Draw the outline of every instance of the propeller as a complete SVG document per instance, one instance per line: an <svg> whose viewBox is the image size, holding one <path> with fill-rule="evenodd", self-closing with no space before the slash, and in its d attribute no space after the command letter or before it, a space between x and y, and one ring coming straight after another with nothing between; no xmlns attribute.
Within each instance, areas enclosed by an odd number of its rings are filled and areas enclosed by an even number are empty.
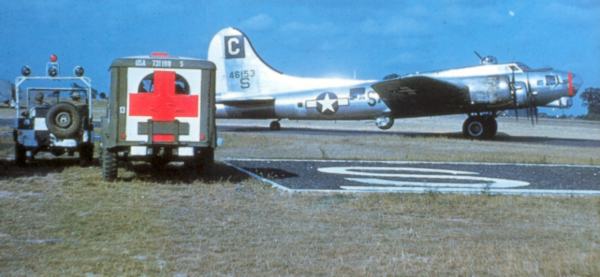
<svg viewBox="0 0 600 277"><path fill-rule="evenodd" d="M535 104L535 95L532 91L528 83L527 96L528 103L527 112L527 117L531 119L532 126L533 125L538 122L538 110L536 105Z"/></svg>
<svg viewBox="0 0 600 277"><path fill-rule="evenodd" d="M509 80L509 84L510 92L513 103L516 119L518 121L519 116L517 99L515 83L515 72L514 68L511 67L511 71L512 71L511 77Z"/></svg>

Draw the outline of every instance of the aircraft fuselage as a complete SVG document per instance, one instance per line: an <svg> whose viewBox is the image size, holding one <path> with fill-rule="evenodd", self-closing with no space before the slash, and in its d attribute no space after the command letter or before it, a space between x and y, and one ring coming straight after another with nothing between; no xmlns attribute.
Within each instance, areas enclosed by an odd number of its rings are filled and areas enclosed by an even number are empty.
<svg viewBox="0 0 600 277"><path fill-rule="evenodd" d="M276 118L322 120L349 120L372 119L390 112L379 96L371 87L371 83L366 83L362 85L305 91L277 94L268 94L274 99L271 101L265 101L261 104L245 105L231 105L217 104L217 117L224 118L238 118L271 119Z"/></svg>

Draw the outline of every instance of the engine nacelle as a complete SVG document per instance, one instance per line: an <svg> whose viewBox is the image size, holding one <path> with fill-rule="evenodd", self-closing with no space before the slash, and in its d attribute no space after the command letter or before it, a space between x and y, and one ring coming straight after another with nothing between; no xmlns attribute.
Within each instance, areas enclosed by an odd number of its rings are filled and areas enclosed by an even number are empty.
<svg viewBox="0 0 600 277"><path fill-rule="evenodd" d="M561 97L561 98L546 104L542 107L557 108L568 108L572 107L573 103L573 101L571 97Z"/></svg>
<svg viewBox="0 0 600 277"><path fill-rule="evenodd" d="M512 101L510 90L509 81L505 76L497 75L498 76L475 77L461 80L461 84L468 86L470 99L472 105L480 105L503 106L509 105Z"/></svg>

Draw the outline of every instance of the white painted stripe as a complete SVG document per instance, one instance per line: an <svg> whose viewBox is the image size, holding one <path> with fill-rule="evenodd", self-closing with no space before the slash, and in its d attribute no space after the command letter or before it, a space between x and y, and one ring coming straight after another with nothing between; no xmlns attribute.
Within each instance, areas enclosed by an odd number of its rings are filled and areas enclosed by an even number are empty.
<svg viewBox="0 0 600 277"><path fill-rule="evenodd" d="M293 192L297 190L291 189L289 188L279 184L269 179L263 177L245 169L232 164L226 161L222 162L229 166L230 166L250 176L263 182L267 183L276 188L284 191Z"/></svg>
<svg viewBox="0 0 600 277"><path fill-rule="evenodd" d="M475 172L420 168L402 167L351 167L334 167L318 168L318 171L331 174L361 176L372 177L405 178L420 179L426 181L406 181L390 180L375 178L345 178L346 180L377 185L382 185L405 186L403 185L415 186L419 185L429 187L463 187L484 188L488 187L493 188L502 188L526 186L530 183L522 181L498 178L471 176L464 175L479 175ZM409 174L387 173L378 173L382 171L390 172L391 171L408 172L435 173L433 174ZM431 180L456 180L453 182L431 182ZM459 181L474 181L478 183L464 183Z"/></svg>
<svg viewBox="0 0 600 277"><path fill-rule="evenodd" d="M268 159L246 158L227 158L222 162L252 177L283 191L295 193L323 193L334 194L357 193L448 193L475 194L489 194L506 195L529 196L600 196L600 191L596 190L562 190L540 189L483 189L461 188L441 188L407 187L384 187L362 186L340 186L341 190L335 189L292 189L279 184L235 165L229 162L242 161L279 162L305 162L364 163L403 164L426 164L475 165L510 165L527 166L556 167L560 166L565 167L600 168L600 166L559 164L547 164L493 163L465 162L438 162L416 161L372 161L350 160L322 160L300 159Z"/></svg>
<svg viewBox="0 0 600 277"><path fill-rule="evenodd" d="M367 176L392 177L399 177L407 174L385 173L376 173L372 171L406 171L410 172L431 173L445 174L458 175L479 175L475 172L463 171L440 169L419 168L409 167L363 167L350 166L346 167L332 167L318 168L318 171L326 173L335 174Z"/></svg>
<svg viewBox="0 0 600 277"><path fill-rule="evenodd" d="M383 161L361 160L328 160L306 159L284 159L244 158L226 158L227 161L239 161L243 162L248 161L271 162L308 162L331 163L371 163L394 164L422 164L441 165L445 164L452 165L491 165L489 166L504 165L529 166L550 167L570 167L593 168L600 168L600 165L588 165L566 164L547 164L525 163L516 163L472 162L456 162L448 161L450 162L438 161Z"/></svg>
<svg viewBox="0 0 600 277"><path fill-rule="evenodd" d="M600 196L600 191L592 190L555 190L533 189L492 189L488 190L476 189L454 188L449 188L443 189L439 188L435 189L419 187L412 188L408 187L376 187L368 186L364 187L358 186L340 186L341 190L323 189L292 189L281 185L269 179L264 178L251 172L224 161L224 163L252 177L270 185L275 188L286 192L295 193L322 193L335 194L358 193L416 193L420 194L425 193L442 193L479 194L511 195L524 196Z"/></svg>
<svg viewBox="0 0 600 277"><path fill-rule="evenodd" d="M600 191L596 190L560 190L538 189L485 189L463 188L436 188L414 187L388 187L366 186L341 186L342 189L351 192L394 192L417 193L454 193L477 194L491 194L514 195L581 195L600 196Z"/></svg>
<svg viewBox="0 0 600 277"><path fill-rule="evenodd" d="M454 177L450 176L442 176L438 179L448 179L463 180L482 181L478 183L442 182L412 181L404 181L388 180L373 178L344 178L347 180L367 184L393 186L419 186L427 188L443 187L466 188L477 188L481 189L490 188L507 188L527 186L530 183L522 181L505 179L481 177L471 177L467 178L468 176L461 177L461 176ZM427 179L434 178L429 175L423 175L419 178Z"/></svg>

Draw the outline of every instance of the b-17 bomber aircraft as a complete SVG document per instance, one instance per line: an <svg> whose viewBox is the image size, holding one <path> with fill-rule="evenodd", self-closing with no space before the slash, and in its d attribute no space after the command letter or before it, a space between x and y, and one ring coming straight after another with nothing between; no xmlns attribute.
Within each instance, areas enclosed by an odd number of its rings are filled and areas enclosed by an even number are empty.
<svg viewBox="0 0 600 277"><path fill-rule="evenodd" d="M247 36L239 30L231 27L220 30L211 40L208 52L208 59L216 64L217 118L257 119L274 119L269 126L273 130L280 130L280 119L333 120L357 120L374 119L376 126L383 130L391 128L396 118L459 114L464 114L468 116L463 125L463 133L467 138L480 139L494 138L497 131L496 117L500 111L511 109L527 109L527 114L533 119L538 106L557 107L569 106L573 97L583 82L571 72L558 71L551 68L533 69L519 62L499 63L493 56L480 57L480 65L429 72L402 75L392 74L381 80L365 80L326 78L308 78L285 75L265 63L256 52Z"/></svg>

